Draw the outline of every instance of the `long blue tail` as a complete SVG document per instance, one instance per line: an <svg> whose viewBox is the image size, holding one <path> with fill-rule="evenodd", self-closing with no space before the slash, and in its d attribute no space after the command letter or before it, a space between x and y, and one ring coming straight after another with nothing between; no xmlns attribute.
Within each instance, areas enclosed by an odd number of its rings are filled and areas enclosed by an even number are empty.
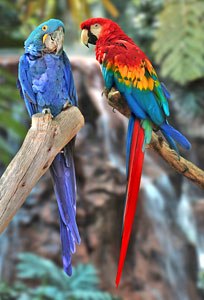
<svg viewBox="0 0 204 300"><path fill-rule="evenodd" d="M189 150L191 149L191 145L190 143L185 136L184 136L178 131L165 122L165 123L162 124L160 128L167 141L172 149L174 149L178 154L179 156L179 152L176 145L174 141L175 141L182 146L185 150Z"/></svg>
<svg viewBox="0 0 204 300"><path fill-rule="evenodd" d="M71 259L71 253L75 253L75 243L80 244L80 238L76 222L76 183L74 163L73 156L73 140L63 149L64 153L58 154L51 165L50 170L53 182L59 209L60 219L60 226L61 240L63 260L63 266L66 273L71 276L72 272Z"/></svg>

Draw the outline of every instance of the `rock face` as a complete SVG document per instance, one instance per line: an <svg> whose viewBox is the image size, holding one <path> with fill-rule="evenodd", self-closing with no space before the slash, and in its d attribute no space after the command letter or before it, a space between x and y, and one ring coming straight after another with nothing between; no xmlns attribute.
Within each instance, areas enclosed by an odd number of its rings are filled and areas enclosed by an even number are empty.
<svg viewBox="0 0 204 300"><path fill-rule="evenodd" d="M73 264L91 262L99 269L103 288L128 300L192 300L199 299L196 285L198 268L197 263L196 249L181 229L178 220L183 219L182 212L179 213L178 207L186 186L192 185L175 173L157 156L149 150L146 151L139 201L129 247L119 289L115 290L115 280L120 250L121 228L126 185L125 162L125 151L127 120L117 112L113 112L102 95L103 87L103 82L98 64L94 60L82 58L71 59L79 100L79 106L85 118L86 124L77 137L75 155L78 190L77 219L82 239L81 243L72 259ZM61 253L58 214L56 202L48 172L33 190L31 194L2 238L7 244L7 251L0 248L4 260L3 269L4 275L6 271L5 265L10 262L9 269L11 271L16 252L25 252L30 251L51 259L61 265ZM200 222L203 229L202 217Z"/></svg>

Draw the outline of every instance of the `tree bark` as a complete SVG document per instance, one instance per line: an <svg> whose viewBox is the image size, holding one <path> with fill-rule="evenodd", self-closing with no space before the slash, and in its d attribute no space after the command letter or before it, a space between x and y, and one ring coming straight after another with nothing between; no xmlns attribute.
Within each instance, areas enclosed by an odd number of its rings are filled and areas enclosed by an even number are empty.
<svg viewBox="0 0 204 300"><path fill-rule="evenodd" d="M59 114L56 118L52 119L51 114L45 114L39 113L32 116L32 125L27 134L21 148L13 159L0 179L0 232L1 234L25 200L34 186L40 178L47 170L57 154L77 133L84 126L84 119L81 113L77 107L73 106L74 107L68 107Z"/></svg>
<svg viewBox="0 0 204 300"><path fill-rule="evenodd" d="M192 163L181 156L179 160L176 152L170 148L161 136L157 136L156 132L152 132L152 138L150 144L145 147L150 148L164 159L170 167L180 174L184 176L193 182L204 191L204 171L200 169ZM107 88L104 92L107 98L110 105L128 118L129 118L131 112L125 100L121 95L120 92L113 88L110 92Z"/></svg>

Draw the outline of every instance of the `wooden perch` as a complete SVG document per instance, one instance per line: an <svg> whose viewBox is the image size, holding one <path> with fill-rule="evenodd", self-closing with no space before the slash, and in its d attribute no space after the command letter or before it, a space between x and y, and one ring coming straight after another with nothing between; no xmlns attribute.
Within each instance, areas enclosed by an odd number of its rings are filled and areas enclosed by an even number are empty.
<svg viewBox="0 0 204 300"><path fill-rule="evenodd" d="M45 114L39 113L32 116L32 125L28 132L21 148L9 165L0 179L0 232L1 234L17 211L21 206L34 186L40 178L47 170L57 154L77 133L84 126L84 119L78 108L73 106L61 112L56 118L52 119L50 114Z"/></svg>
<svg viewBox="0 0 204 300"><path fill-rule="evenodd" d="M199 187L204 190L204 172L192 163L182 157L181 157L179 161L177 155L174 150L170 149L169 147L162 137L157 136L155 132L152 133L152 138L150 144L146 147L151 149L162 157L168 164L172 168L177 172L187 178L193 182ZM130 110L125 100L118 91L113 88L111 91L105 89L105 94L107 98L110 105L124 115L129 118L130 114Z"/></svg>

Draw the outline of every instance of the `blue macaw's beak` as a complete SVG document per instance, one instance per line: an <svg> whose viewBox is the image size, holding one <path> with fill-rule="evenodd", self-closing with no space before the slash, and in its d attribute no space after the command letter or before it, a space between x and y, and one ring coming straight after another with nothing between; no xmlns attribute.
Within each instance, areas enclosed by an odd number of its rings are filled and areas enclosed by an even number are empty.
<svg viewBox="0 0 204 300"><path fill-rule="evenodd" d="M64 30L62 26L60 26L57 30L50 34L44 34L43 39L44 49L42 50L46 53L52 53L56 54L56 55L60 53L63 47L64 35Z"/></svg>

